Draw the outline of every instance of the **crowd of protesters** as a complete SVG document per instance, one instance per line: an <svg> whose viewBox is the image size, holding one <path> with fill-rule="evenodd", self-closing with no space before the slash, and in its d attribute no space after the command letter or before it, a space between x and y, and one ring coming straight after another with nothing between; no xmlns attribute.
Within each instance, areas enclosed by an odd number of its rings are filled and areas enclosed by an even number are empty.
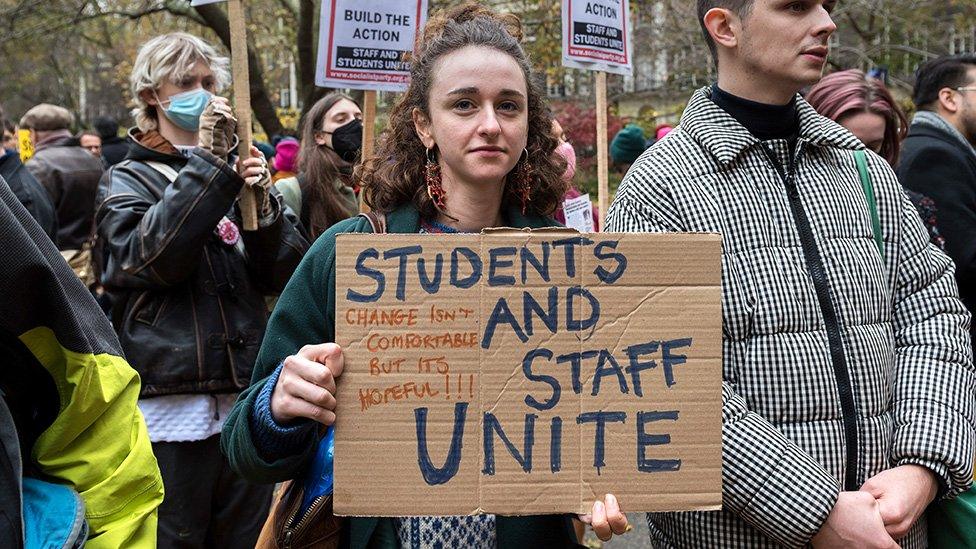
<svg viewBox="0 0 976 549"><path fill-rule="evenodd" d="M8 365L0 371L0 547L34 547L56 537L64 546L119 547L577 547L586 523L604 541L630 528L614 495L595 501L588 515L350 518L339 522L321 502L330 493L336 381L343 373L343 350L334 342L335 238L344 233L468 234L492 227L542 228L564 224L563 201L576 198L576 152L549 108L527 55L520 19L471 2L433 14L416 42L409 89L398 98L374 155L362 159L363 113L353 96L331 92L309 107L297 134L256 144L240 159L232 104L220 95L229 83L228 59L200 37L178 32L149 39L137 53L129 79L135 125L122 137L116 120L101 117L79 134L70 110L40 103L14 122L2 115L0 213L5 249L0 261L8 286L0 316ZM592 212L609 232L705 232L722 234L723 388L722 510L646 515L652 547L951 547L976 545L972 466L976 449L976 380L971 313L976 310L976 55L934 58L917 69L911 121L882 81L853 69L824 75L834 1L697 0L697 18L717 68L717 81L693 93L677 126L661 125L648 140L640 126L628 124L611 140L611 158L626 174L607 212ZM245 231L238 197L247 188L257 196L257 229ZM34 154L23 164L17 150L17 130L28 131Z"/></svg>

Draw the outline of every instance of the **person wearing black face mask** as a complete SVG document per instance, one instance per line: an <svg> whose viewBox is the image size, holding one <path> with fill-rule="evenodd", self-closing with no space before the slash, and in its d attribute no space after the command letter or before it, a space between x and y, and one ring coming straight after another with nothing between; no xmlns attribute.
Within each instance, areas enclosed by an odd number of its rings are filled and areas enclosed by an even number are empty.
<svg viewBox="0 0 976 549"><path fill-rule="evenodd" d="M340 158L346 162L354 162L357 158L361 150L363 135L363 124L361 119L354 118L347 123L337 128L332 132L321 132L324 134L332 134L332 149Z"/></svg>
<svg viewBox="0 0 976 549"><path fill-rule="evenodd" d="M299 215L302 226L309 240L313 240L332 225L358 213L358 200L352 186L352 169L360 154L363 130L362 113L358 104L346 94L334 92L318 100L307 113L302 123L297 177L279 180L276 186L283 196L285 205Z"/></svg>

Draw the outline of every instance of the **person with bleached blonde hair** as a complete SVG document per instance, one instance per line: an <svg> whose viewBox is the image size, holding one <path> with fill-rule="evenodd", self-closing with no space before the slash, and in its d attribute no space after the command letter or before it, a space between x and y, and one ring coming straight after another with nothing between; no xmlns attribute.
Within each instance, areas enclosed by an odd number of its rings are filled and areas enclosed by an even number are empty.
<svg viewBox="0 0 976 549"><path fill-rule="evenodd" d="M138 128L143 131L159 129L159 114L158 109L160 98L155 91L167 81L177 85L193 83L194 77L193 73L198 62L206 66L208 74L198 83L212 94L223 90L230 84L229 60L218 53L214 47L198 37L185 33L172 33L153 38L142 47L133 67L130 77L130 89L135 105L132 114ZM164 116L162 123L164 127L170 125L168 118Z"/></svg>
<svg viewBox="0 0 976 549"><path fill-rule="evenodd" d="M112 301L112 318L127 358L142 378L140 402L167 492L159 514L159 547L252 547L270 503L271 487L251 484L230 470L220 453L218 434L238 392L247 387L268 317L263 296L280 292L309 245L297 230L297 219L282 205L279 193L273 190L266 160L255 147L243 161L236 158L236 123L229 100L215 95L228 84L227 60L205 41L181 32L153 38L139 50L130 80L137 126L129 131L130 149L126 160L110 168L101 182L96 213L97 234L102 245L102 282ZM245 185L259 188L259 228L243 232L237 197Z"/></svg>

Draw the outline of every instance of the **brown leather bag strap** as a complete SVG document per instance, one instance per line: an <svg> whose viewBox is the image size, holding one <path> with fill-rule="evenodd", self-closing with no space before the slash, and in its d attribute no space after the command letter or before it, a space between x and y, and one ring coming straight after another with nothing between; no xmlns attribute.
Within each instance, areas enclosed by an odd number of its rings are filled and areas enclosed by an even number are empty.
<svg viewBox="0 0 976 549"><path fill-rule="evenodd" d="M358 214L362 217L365 217L369 222L374 234L383 234L387 233L386 215L384 213L375 211L369 211Z"/></svg>

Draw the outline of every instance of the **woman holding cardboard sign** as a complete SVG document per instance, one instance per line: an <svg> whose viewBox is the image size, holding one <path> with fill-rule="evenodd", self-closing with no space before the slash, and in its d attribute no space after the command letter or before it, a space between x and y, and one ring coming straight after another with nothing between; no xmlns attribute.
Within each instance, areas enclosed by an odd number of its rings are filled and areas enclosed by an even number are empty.
<svg viewBox="0 0 976 549"><path fill-rule="evenodd" d="M300 544L309 523L323 524L330 517L305 519L321 510L322 495L331 492L331 473L324 465L330 458L330 428L322 444L318 442L319 424L330 426L336 419L335 379L342 375L343 355L335 340L335 237L341 233L444 233L479 232L488 226L543 227L555 224L549 217L565 193L564 163L553 153L556 147L541 90L533 81L529 60L519 44L521 28L517 17L498 15L474 3L434 16L426 25L413 60L411 84L392 111L388 130L375 155L357 173L368 203L379 216L353 218L337 224L319 238L289 284L271 318L250 389L239 399L223 432L223 448L235 470L254 481L269 482L301 478L302 490L291 490L277 510L287 515L266 526L273 547L288 540ZM484 515L441 519L422 517L391 519L352 517L340 536L343 547L429 547L574 547L579 543L568 515L513 517ZM628 523L614 497L608 494L605 501L596 501L587 519L602 540L625 531ZM320 529L317 540L330 535Z"/></svg>

